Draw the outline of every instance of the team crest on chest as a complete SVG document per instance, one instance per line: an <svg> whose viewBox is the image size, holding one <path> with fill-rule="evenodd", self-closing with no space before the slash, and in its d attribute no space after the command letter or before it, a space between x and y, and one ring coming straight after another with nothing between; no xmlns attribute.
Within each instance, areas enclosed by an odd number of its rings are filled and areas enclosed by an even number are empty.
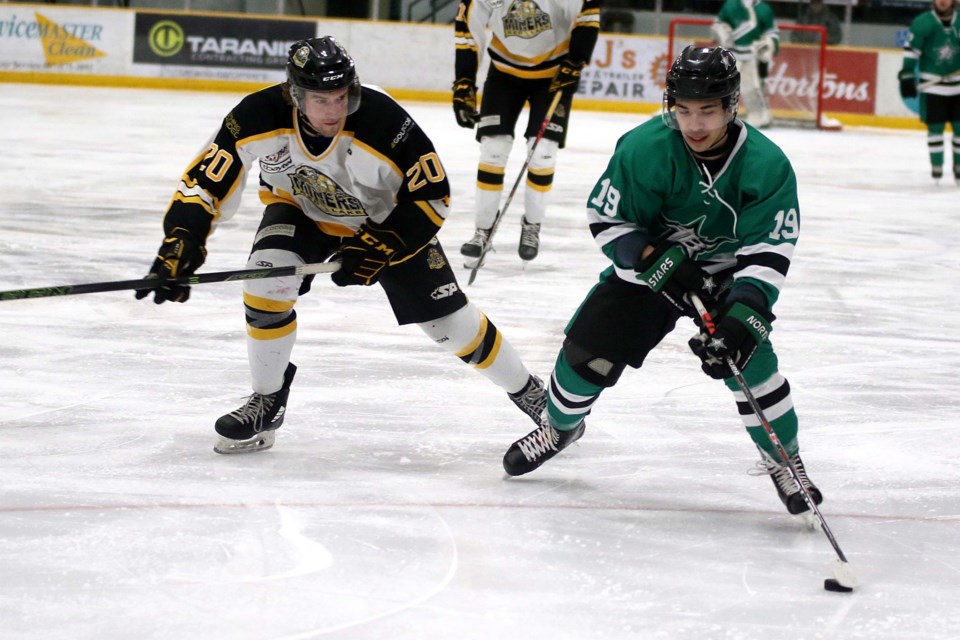
<svg viewBox="0 0 960 640"><path fill-rule="evenodd" d="M514 0L509 6L503 18L504 37L512 36L529 39L552 29L552 21L550 15L542 10L534 0Z"/></svg>
<svg viewBox="0 0 960 640"><path fill-rule="evenodd" d="M947 42L937 50L937 57L938 61L943 63L952 61L955 57L957 53L957 49L952 42Z"/></svg>
<svg viewBox="0 0 960 640"><path fill-rule="evenodd" d="M735 240L735 234L731 233L729 238L722 233L717 237L705 237L703 226L708 216L701 216L696 219L686 223L665 219L664 224L670 231L666 239L671 242L682 246L688 256L695 258L699 254L712 251L724 242Z"/></svg>
<svg viewBox="0 0 960 640"><path fill-rule="evenodd" d="M367 215L360 200L346 192L331 178L309 166L300 166L294 172L287 175L291 182L294 195L305 197L319 209L330 216L339 217L361 217Z"/></svg>

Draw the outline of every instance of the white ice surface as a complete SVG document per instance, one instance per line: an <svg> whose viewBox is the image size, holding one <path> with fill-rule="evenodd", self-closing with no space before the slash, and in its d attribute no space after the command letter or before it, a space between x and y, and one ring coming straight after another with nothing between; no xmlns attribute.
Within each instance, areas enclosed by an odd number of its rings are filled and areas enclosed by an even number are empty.
<svg viewBox="0 0 960 640"><path fill-rule="evenodd" d="M828 593L821 588L835 554L825 536L786 514L768 479L746 475L756 456L723 385L704 377L685 344L694 326L684 321L640 371L631 371L598 402L582 442L525 479L504 480L500 460L507 445L532 427L497 388L411 327L397 327L380 289L336 288L321 276L298 305L300 338L293 357L300 368L275 448L247 457L214 455L212 422L249 394L239 283L197 286L188 305L137 303L131 291L0 303L0 638L51 639L619 639L859 638L872 640L951 639L960 635L960 320L960 190L949 180L935 187L929 178L924 133L859 130L830 133L778 129L769 134L792 158L800 180L803 230L778 311L774 339L799 412L804 461L826 498L822 511L863 585L853 594ZM161 217L182 171L240 95L2 84L0 90L0 290L140 277L161 241ZM510 339L536 374L549 375L565 324L605 264L586 229L583 204L620 135L642 119L635 115L578 112L560 161L540 257L523 270L516 254L522 187L497 238L495 252L468 293ZM471 232L477 149L470 132L457 128L448 105L407 105L434 140L453 183L455 213L439 235L452 259ZM206 271L242 268L261 211L253 179L240 214L212 237ZM523 160L519 143L506 173L509 188Z"/></svg>

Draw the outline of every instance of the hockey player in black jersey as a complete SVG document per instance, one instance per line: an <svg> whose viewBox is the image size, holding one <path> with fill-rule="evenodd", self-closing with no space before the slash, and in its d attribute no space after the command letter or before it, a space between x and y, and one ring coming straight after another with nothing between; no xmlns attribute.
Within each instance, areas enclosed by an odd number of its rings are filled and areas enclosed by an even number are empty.
<svg viewBox="0 0 960 640"><path fill-rule="evenodd" d="M464 296L436 235L448 214L450 189L443 165L427 135L398 103L381 91L360 84L352 58L331 36L295 42L286 63L287 81L246 96L227 116L203 152L189 164L163 220L165 238L147 277L168 278L192 274L204 263L206 239L216 226L236 213L248 172L260 168L260 199L266 205L246 266L292 266L338 259L343 265L331 278L339 286L381 284L399 324L416 323L428 336L508 392L512 401L537 422L546 402L542 382L531 375L512 346L488 318ZM310 275L245 281L243 294L253 393L243 406L216 421L219 454L269 449L286 415L287 398L297 369L290 361L297 331L296 301L311 288ZM153 289L154 302L186 302L191 292L187 285ZM136 298L145 298L151 290L139 291Z"/></svg>

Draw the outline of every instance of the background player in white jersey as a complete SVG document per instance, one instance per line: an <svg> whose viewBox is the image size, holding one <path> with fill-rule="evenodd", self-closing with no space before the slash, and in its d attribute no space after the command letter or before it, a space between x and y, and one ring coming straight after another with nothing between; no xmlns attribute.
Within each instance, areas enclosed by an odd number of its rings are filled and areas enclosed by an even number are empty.
<svg viewBox="0 0 960 640"><path fill-rule="evenodd" d="M773 121L763 82L766 75L765 69L779 52L779 34L771 7L761 0L725 0L712 27L716 43L734 53L741 76L741 92L746 113L743 118L749 123L760 128L768 127Z"/></svg>
<svg viewBox="0 0 960 640"><path fill-rule="evenodd" d="M504 468L510 476L531 472L584 434L584 420L605 388L613 387L627 366L640 368L648 354L671 332L682 315L698 318L688 296L694 292L706 303L717 326L712 336L704 328L688 343L708 376L722 380L733 393L742 422L761 454L760 469L771 476L779 496L792 515L810 509L732 375L725 359L732 357L816 503L822 502L822 494L810 481L799 456L798 421L787 380L779 373L778 360L768 336L775 317L772 310L783 285L799 232L799 208L795 173L782 151L761 133L736 119L740 77L733 54L722 48L689 46L674 62L668 74L662 119L650 120L624 135L587 203L588 224L597 244L612 262L571 319L549 383L547 411L542 426L513 444L504 456Z"/></svg>
<svg viewBox="0 0 960 640"><path fill-rule="evenodd" d="M555 92L562 91L564 95L530 161L525 185L524 208L518 252L522 260L533 260L539 253L539 231L546 214L546 197L552 186L558 150L564 146L573 96L579 85L582 70L590 61L599 31L599 0L462 0L455 23L455 81L453 87L453 108L459 125L468 129L476 126L480 150L475 207L476 235L460 248L470 268L482 254L499 207L504 185L505 169L514 138L515 125L526 102L530 104L529 119L524 133L529 149L545 117ZM485 47L491 63L484 85L482 103L478 114L476 81L481 52Z"/></svg>
<svg viewBox="0 0 960 640"><path fill-rule="evenodd" d="M332 37L320 37L293 44L286 67L288 81L248 95L226 116L212 140L188 167L163 220L165 238L148 277L167 278L191 274L205 261L205 241L216 225L236 213L248 172L260 167L260 199L266 206L246 266L293 266L338 258L343 264L331 277L338 286L381 284L400 324L416 323L428 336L504 389L523 411L538 418L545 402L542 382L530 374L513 348L485 315L463 295L436 235L449 210L449 186L442 163L425 133L400 105L383 92L360 84L352 59ZM310 288L312 275L244 281L243 301L246 313L248 354L254 392L244 406L218 419L215 427L219 438L214 449L222 454L270 448L286 413L286 403L296 368L290 361L298 324L294 304ZM187 301L190 287L179 286L154 289L154 302Z"/></svg>

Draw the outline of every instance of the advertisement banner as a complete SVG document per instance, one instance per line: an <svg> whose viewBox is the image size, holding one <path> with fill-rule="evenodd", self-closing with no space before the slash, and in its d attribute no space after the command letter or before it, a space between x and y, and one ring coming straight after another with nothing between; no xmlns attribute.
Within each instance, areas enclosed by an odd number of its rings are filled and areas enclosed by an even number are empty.
<svg viewBox="0 0 960 640"><path fill-rule="evenodd" d="M876 108L878 52L843 48L827 48L825 61L823 110L828 113L873 114ZM765 84L771 107L775 110L815 114L819 74L819 49L811 46L785 44L781 45L779 52L770 64ZM693 42L706 45L710 42L690 39L676 41L675 46L676 51Z"/></svg>
<svg viewBox="0 0 960 640"><path fill-rule="evenodd" d="M315 36L316 24L311 21L236 18L198 15L139 13L135 17L133 61L136 65L151 65L154 75L215 78L257 81L267 79L277 82L283 78L283 70L290 47L295 41Z"/></svg>
<svg viewBox="0 0 960 640"><path fill-rule="evenodd" d="M591 62L583 71L577 97L586 99L623 102L657 103L661 101L668 64L666 40L640 37L620 36L600 34Z"/></svg>
<svg viewBox="0 0 960 640"><path fill-rule="evenodd" d="M132 15L117 11L26 7L9 4L0 4L0 71L12 71L28 73L58 73L102 75L127 73L131 47Z"/></svg>
<svg viewBox="0 0 960 640"><path fill-rule="evenodd" d="M877 55L876 51L862 51L839 49L828 49L825 63L823 108L825 112L860 114L872 114L875 110L876 101ZM772 109L804 110L815 109L819 75L819 59L814 47L782 46L779 54L770 65L766 85Z"/></svg>

